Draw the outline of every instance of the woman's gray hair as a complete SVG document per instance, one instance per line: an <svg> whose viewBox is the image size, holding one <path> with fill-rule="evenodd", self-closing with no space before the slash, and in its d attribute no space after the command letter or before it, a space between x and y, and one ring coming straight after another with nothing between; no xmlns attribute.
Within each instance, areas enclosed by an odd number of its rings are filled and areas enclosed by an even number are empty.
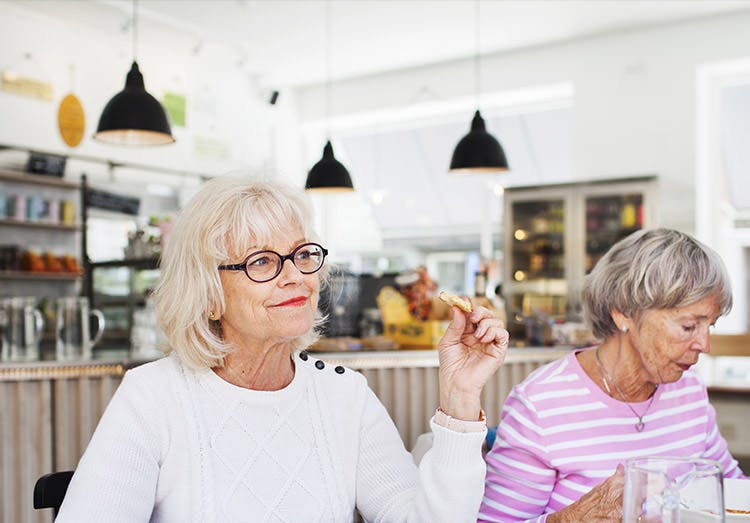
<svg viewBox="0 0 750 523"><path fill-rule="evenodd" d="M171 347L186 364L194 368L210 368L224 365L224 358L233 348L223 341L220 322L208 319L212 311L218 318L225 312L225 300L217 266L245 253L254 246L269 244L275 236L302 232L306 240L315 241L312 225L312 213L309 201L302 191L280 182L255 178L243 178L232 176L220 176L206 183L181 211L175 223L160 263L160 278L152 298L156 307L158 320ZM318 338L316 330L323 320L319 312L312 329L292 343L292 350L306 348ZM325 267L320 271L321 282L326 283L328 273ZM247 285L255 284L248 279Z"/></svg>
<svg viewBox="0 0 750 523"><path fill-rule="evenodd" d="M653 309L669 309L688 305L710 296L717 296L721 315L728 314L732 305L731 285L725 265L715 251L688 235L675 230L661 228L637 231L618 242L601 258L584 282L582 294L585 319L597 339L604 339L616 332L617 328L612 318L612 312L616 310L637 321L643 312Z"/></svg>

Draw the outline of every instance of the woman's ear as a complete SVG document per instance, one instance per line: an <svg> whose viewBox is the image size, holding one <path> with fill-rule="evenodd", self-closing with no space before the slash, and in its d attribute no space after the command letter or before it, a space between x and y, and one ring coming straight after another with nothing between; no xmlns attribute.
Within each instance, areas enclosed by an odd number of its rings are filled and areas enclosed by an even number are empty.
<svg viewBox="0 0 750 523"><path fill-rule="evenodd" d="M617 309L613 309L611 313L612 320L615 324L617 329L622 333L626 333L630 328L632 324L631 320L621 312Z"/></svg>

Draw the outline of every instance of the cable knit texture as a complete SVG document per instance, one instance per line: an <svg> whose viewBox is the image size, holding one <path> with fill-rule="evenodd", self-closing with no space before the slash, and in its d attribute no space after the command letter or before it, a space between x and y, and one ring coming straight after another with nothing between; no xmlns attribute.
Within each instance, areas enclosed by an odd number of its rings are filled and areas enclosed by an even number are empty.
<svg viewBox="0 0 750 523"><path fill-rule="evenodd" d="M457 433L430 422L435 442L416 468L392 421L361 375L348 369L338 374L330 364L318 369L313 358L295 358L295 377L283 390L268 392L247 390L227 383L210 370L189 370L175 354L129 371L108 406L78 466L56 522L270 522L352 522L355 506L369 522L448 522L475 521L483 493L485 467L480 450L485 433Z"/></svg>

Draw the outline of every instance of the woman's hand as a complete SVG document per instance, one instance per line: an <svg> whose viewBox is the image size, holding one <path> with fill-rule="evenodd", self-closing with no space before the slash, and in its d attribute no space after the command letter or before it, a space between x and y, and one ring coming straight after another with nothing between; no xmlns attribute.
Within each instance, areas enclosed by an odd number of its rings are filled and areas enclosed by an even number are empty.
<svg viewBox="0 0 750 523"><path fill-rule="evenodd" d="M548 515L547 523L588 522L622 522L623 495L624 485L624 467L619 464L614 474L585 494L574 503L555 513Z"/></svg>
<svg viewBox="0 0 750 523"><path fill-rule="evenodd" d="M465 313L454 306L452 310L452 320L438 346L440 367L439 371L440 407L445 413L454 418L469 421L478 421L481 406L481 392L486 382L503 363L507 349L509 336L501 320L494 317L487 308L477 307L470 313Z"/></svg>

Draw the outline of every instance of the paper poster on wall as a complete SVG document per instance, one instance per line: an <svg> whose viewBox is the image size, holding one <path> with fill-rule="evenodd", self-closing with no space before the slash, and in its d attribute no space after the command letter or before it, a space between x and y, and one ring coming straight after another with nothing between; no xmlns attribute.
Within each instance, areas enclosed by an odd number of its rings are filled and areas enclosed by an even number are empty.
<svg viewBox="0 0 750 523"><path fill-rule="evenodd" d="M193 136L193 154L199 158L219 160L225 160L230 157L229 146L227 142L219 138L203 136Z"/></svg>
<svg viewBox="0 0 750 523"><path fill-rule="evenodd" d="M64 97L60 104L58 111L58 128L63 141L70 147L75 147L79 145L85 133L85 114L81 103L77 97L71 93Z"/></svg>
<svg viewBox="0 0 750 523"><path fill-rule="evenodd" d="M52 100L53 96L53 87L51 82L27 77L7 69L2 72L0 79L0 89L7 92L23 96L48 100Z"/></svg>
<svg viewBox="0 0 750 523"><path fill-rule="evenodd" d="M185 127L186 123L186 99L185 95L172 92L166 92L163 97L162 104L169 116L172 125L180 127Z"/></svg>

